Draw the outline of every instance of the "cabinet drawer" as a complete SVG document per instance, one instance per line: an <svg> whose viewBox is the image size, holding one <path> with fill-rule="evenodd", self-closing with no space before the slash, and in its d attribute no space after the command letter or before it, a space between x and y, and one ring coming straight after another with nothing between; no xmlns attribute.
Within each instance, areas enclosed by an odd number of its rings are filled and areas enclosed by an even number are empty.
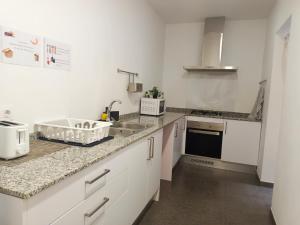
<svg viewBox="0 0 300 225"><path fill-rule="evenodd" d="M111 205L118 201L118 199L122 197L122 195L126 193L128 190L128 169L125 169L124 171L120 173L109 181L105 189L106 191L106 195L110 200L108 204L109 207Z"/></svg>
<svg viewBox="0 0 300 225"><path fill-rule="evenodd" d="M127 162L126 158L128 154L129 153L123 151L111 158L108 158L106 162L97 164L90 169L85 178L85 198L87 198L98 190L104 188L106 184L117 176L123 171L126 170L127 166Z"/></svg>
<svg viewBox="0 0 300 225"><path fill-rule="evenodd" d="M124 202L116 202L128 191L128 170L125 170L110 180L104 187L92 194L85 200L77 206L72 209L64 215L50 225L66 225L70 224L75 225L102 225L106 214L106 210L115 203L120 204L127 204Z"/></svg>
<svg viewBox="0 0 300 225"><path fill-rule="evenodd" d="M108 175L111 171L111 169L108 169L108 168L105 163L105 165L103 165L94 172L93 172L89 174L85 177L85 198L87 198L98 190L104 188L108 179Z"/></svg>
<svg viewBox="0 0 300 225"><path fill-rule="evenodd" d="M49 224L69 210L84 200L84 176L83 172L73 176L60 183L55 185L47 190L31 198L26 202L27 208L27 220L29 225L40 225Z"/></svg>
<svg viewBox="0 0 300 225"><path fill-rule="evenodd" d="M102 225L105 214L105 213L109 199L105 196L105 192L104 189L96 192L89 198L78 205L63 216L51 224L52 225L66 225L70 224L75 225Z"/></svg>

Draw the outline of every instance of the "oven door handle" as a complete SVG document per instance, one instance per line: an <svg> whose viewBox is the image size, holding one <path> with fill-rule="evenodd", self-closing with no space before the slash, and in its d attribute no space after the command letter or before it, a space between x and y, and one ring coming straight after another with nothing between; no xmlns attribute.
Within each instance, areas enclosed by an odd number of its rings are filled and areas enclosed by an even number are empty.
<svg viewBox="0 0 300 225"><path fill-rule="evenodd" d="M189 133L202 134L211 135L220 136L220 132L214 131L207 131L201 130L189 129L188 133L189 131Z"/></svg>

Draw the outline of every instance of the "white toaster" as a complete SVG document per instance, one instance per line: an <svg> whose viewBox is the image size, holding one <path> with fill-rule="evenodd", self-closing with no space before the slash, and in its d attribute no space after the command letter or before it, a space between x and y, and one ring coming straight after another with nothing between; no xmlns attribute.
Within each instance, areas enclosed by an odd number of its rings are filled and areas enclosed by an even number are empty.
<svg viewBox="0 0 300 225"><path fill-rule="evenodd" d="M28 125L17 122L10 121L0 120L0 158L5 159L7 160L16 158L25 155L29 153L29 134Z"/></svg>

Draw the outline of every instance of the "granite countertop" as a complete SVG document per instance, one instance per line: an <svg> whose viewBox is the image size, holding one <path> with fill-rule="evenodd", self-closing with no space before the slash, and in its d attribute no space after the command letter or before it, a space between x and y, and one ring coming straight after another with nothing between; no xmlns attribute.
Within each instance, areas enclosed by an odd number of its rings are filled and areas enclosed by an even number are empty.
<svg viewBox="0 0 300 225"><path fill-rule="evenodd" d="M127 146L141 139L183 117L186 114L167 112L163 117L135 116L134 118L130 118L130 121L138 121L141 123L151 123L153 126L139 133L129 136L130 137L117 136L112 140L106 142L90 148L76 147L72 147L68 145L53 144L43 141L36 141L30 144L31 146L35 146L28 156L9 161L0 160L0 193L9 195L23 199L27 199L41 192L49 187L86 168L93 164L102 160L117 152Z"/></svg>
<svg viewBox="0 0 300 225"><path fill-rule="evenodd" d="M249 116L251 114L247 113L231 112L226 111L222 111L202 110L195 109L181 108L172 108L171 107L167 108L168 113L169 112L179 113L183 113L187 116L194 116L199 117L214 118L221 119L236 120L254 122L261 122L261 120L254 118L253 118Z"/></svg>

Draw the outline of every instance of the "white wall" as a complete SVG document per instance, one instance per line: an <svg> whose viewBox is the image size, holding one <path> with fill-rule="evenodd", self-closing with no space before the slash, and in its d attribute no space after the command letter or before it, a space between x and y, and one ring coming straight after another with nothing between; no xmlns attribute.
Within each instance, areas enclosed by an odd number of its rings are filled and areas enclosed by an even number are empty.
<svg viewBox="0 0 300 225"><path fill-rule="evenodd" d="M286 73L288 48L288 42L285 38L288 34L290 27L290 20L288 20L282 25L282 29L273 30L272 24L270 23L267 41L267 46L265 54L264 74L266 81L266 87L264 109L262 124L262 128L258 166L257 170L259 177L262 182L274 183L275 179L277 156L279 142L280 128L282 112L282 105Z"/></svg>
<svg viewBox="0 0 300 225"><path fill-rule="evenodd" d="M275 43L276 37L275 33L286 20L292 15L292 19L291 34L289 44L289 48L287 56L287 63L283 99L283 103L281 120L278 156L277 169L273 196L272 209L277 225L296 225L300 224L299 219L300 205L299 207L300 193L299 189L300 185L300 178L299 174L300 168L300 153L299 149L300 143L299 135L300 131L300 121L299 117L300 113L300 101L299 103L300 91L299 85L300 83L299 69L300 47L300 2L296 0L279 0L274 10L270 19L270 42ZM274 48L268 48L268 61L272 62L272 58L276 58ZM269 66L268 72L272 70L272 63L267 63Z"/></svg>
<svg viewBox="0 0 300 225"><path fill-rule="evenodd" d="M36 34L72 45L72 70L68 72L41 68L33 68L14 65L0 64L0 106L7 105L11 107L14 119L32 124L36 121L51 119L67 116L96 119L112 99L121 99L123 104L114 108L120 110L121 114L138 111L140 94L128 94L126 90L128 79L127 75L115 73L118 68L140 73L139 80L143 82L145 90L155 85L161 86L165 25L160 18L144 0L66 0L62 1L56 0L28 0L24 1L12 0L8 1L0 0L0 24L30 33Z"/></svg>
<svg viewBox="0 0 300 225"><path fill-rule="evenodd" d="M200 65L201 59L201 52L204 23L172 24L167 25L166 31L163 82L163 88L166 94L167 105L171 107L211 109L244 112L249 113L254 105L258 92L259 85L262 75L262 66L265 43L266 27L266 20L247 20L235 21L227 20L225 25L223 55L223 64L236 66L240 68L237 74L231 73L228 74L188 73L182 69L184 65Z"/></svg>

